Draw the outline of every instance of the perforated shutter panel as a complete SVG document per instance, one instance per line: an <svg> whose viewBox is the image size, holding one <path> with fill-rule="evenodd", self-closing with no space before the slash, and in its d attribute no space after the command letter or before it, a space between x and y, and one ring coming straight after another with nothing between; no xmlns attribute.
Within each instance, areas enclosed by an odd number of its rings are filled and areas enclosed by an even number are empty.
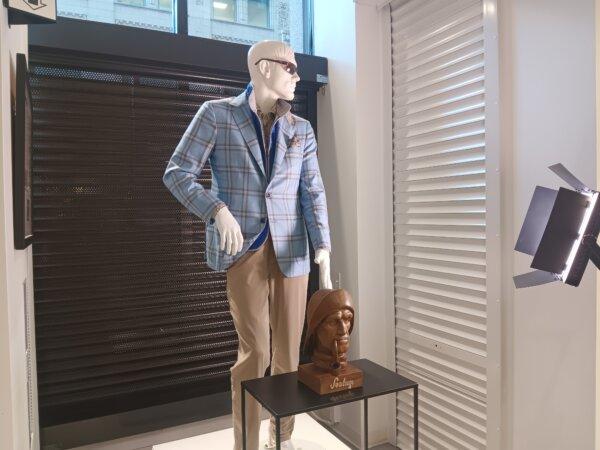
<svg viewBox="0 0 600 450"><path fill-rule="evenodd" d="M483 10L481 1L411 0L391 4L392 40L394 190L394 240L397 367L400 372L418 381L420 385L420 441L422 448L440 449L457 448L486 448L487 406L486 252L486 199ZM397 406L398 444L403 449L412 448L412 397L399 394Z"/></svg>
<svg viewBox="0 0 600 450"><path fill-rule="evenodd" d="M238 95L245 87L247 82L225 78L177 75L171 66L163 75L160 67L153 67L152 73L119 70L106 61L70 60L55 64L61 57L30 54L31 85L34 108L34 240L33 253L39 397L42 426L79 420L229 390L229 370L237 356L237 336L229 310L225 285L225 273L212 271L205 263L204 222L184 208L163 185L162 177L169 158L197 110L204 101ZM292 107L295 114L307 117L308 92L298 88ZM209 188L211 172L208 163L199 180Z"/></svg>

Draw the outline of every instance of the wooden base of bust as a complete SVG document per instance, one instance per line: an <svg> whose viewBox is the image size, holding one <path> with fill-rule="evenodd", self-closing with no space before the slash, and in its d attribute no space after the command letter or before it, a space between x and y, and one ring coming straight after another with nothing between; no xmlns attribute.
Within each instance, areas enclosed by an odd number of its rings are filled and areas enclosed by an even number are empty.
<svg viewBox="0 0 600 450"><path fill-rule="evenodd" d="M336 376L317 367L312 363L300 365L298 368L298 380L320 395L357 388L362 386L363 382L363 371L360 369L348 363L340 373Z"/></svg>

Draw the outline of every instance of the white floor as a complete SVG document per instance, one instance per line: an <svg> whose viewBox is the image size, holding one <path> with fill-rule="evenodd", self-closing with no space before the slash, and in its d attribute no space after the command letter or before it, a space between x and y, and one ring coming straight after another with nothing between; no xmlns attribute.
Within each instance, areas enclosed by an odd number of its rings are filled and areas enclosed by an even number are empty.
<svg viewBox="0 0 600 450"><path fill-rule="evenodd" d="M351 449L330 433L311 417L307 413L296 415L295 423L292 441L294 450L349 450ZM229 450L233 449L233 433L232 428L225 429L204 434L183 439L152 446L152 450L198 450L202 449L211 450ZM261 421L260 438L261 447L267 439L268 435L268 429L269 419Z"/></svg>

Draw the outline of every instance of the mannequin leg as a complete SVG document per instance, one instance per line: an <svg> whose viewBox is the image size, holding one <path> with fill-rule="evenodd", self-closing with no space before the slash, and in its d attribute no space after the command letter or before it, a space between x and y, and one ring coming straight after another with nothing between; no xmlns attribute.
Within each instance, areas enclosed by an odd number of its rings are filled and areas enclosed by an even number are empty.
<svg viewBox="0 0 600 450"><path fill-rule="evenodd" d="M272 333L272 348L271 375L292 372L298 369L300 345L301 337L305 319L308 281L308 275L293 277L286 277L281 273L275 257L271 239L268 240L270 254L269 263L270 271L269 286L270 322ZM281 419L280 423L281 437L281 442L290 439L294 428L295 416L289 416ZM275 419L271 416L269 430L269 446L275 445Z"/></svg>
<svg viewBox="0 0 600 450"><path fill-rule="evenodd" d="M258 250L243 255L227 272L227 292L231 313L239 340L237 360L230 370L231 376L232 412L234 435L234 450L242 450L241 385L241 381L264 376L266 369L269 364L269 333L268 272L266 246L262 245ZM257 450L259 445L260 414L262 407L251 395L246 394L246 438L247 450Z"/></svg>

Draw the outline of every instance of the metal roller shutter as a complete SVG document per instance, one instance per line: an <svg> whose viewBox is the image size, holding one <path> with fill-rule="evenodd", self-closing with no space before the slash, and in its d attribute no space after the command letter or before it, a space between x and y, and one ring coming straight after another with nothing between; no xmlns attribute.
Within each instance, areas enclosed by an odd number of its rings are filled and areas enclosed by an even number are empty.
<svg viewBox="0 0 600 450"><path fill-rule="evenodd" d="M230 315L225 286L225 272L213 272L204 262L204 222L189 212L167 190L161 181L167 162L194 114L205 100L238 95L248 81L224 76L204 76L171 68L139 66L117 62L31 52L30 57L31 86L34 109L34 240L33 251L37 360L41 426L49 426L229 390L229 370L237 355L237 335ZM308 97L315 92L298 88L292 112L308 117ZM200 181L209 186L210 168L207 164Z"/></svg>

